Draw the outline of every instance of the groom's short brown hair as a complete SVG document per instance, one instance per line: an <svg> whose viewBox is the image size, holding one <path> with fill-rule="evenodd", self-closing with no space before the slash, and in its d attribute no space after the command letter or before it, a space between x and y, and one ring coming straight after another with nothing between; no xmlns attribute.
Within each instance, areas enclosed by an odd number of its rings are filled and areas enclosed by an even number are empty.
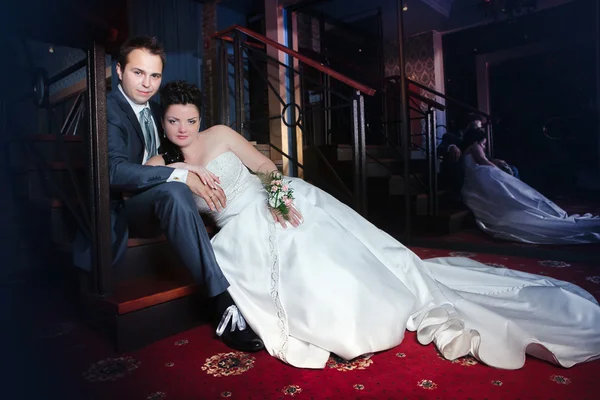
<svg viewBox="0 0 600 400"><path fill-rule="evenodd" d="M118 58L117 60L123 70L128 61L128 56L133 50L140 49L146 50L154 55L158 55L161 59L164 71L166 60L166 55L163 47L156 37L146 36L139 36L128 39L120 48Z"/></svg>

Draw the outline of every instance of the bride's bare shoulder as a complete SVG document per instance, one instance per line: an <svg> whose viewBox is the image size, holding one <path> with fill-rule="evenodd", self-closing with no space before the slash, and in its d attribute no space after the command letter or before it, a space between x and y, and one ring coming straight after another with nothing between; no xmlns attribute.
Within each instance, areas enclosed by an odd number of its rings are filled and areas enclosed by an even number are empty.
<svg viewBox="0 0 600 400"><path fill-rule="evenodd" d="M202 133L207 139L214 140L222 141L227 139L233 136L238 136L237 132L225 125L215 125L203 131Z"/></svg>

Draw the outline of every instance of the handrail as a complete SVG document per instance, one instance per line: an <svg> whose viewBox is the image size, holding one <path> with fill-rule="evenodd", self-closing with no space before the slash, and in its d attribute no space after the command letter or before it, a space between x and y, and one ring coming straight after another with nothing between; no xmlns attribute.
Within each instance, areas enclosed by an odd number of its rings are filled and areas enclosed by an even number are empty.
<svg viewBox="0 0 600 400"><path fill-rule="evenodd" d="M238 25L234 25L226 29L218 32L217 32L210 37L213 39L220 39L233 32L236 31L243 33L248 36L265 44L273 47L322 72L370 96L373 96L376 92L376 90L360 83L332 69L277 42L242 26Z"/></svg>
<svg viewBox="0 0 600 400"><path fill-rule="evenodd" d="M243 44L247 46L252 47L263 50L265 49L265 47L264 43L257 43L246 41L244 41ZM221 39L232 43L234 42L233 38L226 36L222 36Z"/></svg>
<svg viewBox="0 0 600 400"><path fill-rule="evenodd" d="M416 98L422 102L427 104L428 106L433 107L441 111L445 111L446 109L447 108L443 105L433 100L421 95L415 91L409 90L408 91L411 96Z"/></svg>
<svg viewBox="0 0 600 400"><path fill-rule="evenodd" d="M429 92L434 95L442 98L448 102L454 104L467 110L485 117L488 119L492 117L488 114L468 104L439 92L424 85L418 82L412 80L406 77L407 82ZM401 78L397 75L393 75L385 78L385 80L393 80Z"/></svg>

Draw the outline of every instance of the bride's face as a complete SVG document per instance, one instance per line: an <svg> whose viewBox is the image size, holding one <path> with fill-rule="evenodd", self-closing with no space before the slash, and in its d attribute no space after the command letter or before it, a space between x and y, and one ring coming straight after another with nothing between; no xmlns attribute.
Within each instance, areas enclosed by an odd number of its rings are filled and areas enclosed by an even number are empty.
<svg viewBox="0 0 600 400"><path fill-rule="evenodd" d="M169 106L165 113L163 121L163 125L166 136L172 142L179 147L185 147L191 144L196 139L200 124L200 114L198 108L192 104L181 105L177 104Z"/></svg>

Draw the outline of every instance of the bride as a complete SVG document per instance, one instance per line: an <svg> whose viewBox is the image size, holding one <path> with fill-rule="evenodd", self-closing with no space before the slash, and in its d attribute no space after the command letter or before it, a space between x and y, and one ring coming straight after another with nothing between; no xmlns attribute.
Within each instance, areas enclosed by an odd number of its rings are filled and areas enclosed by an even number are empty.
<svg viewBox="0 0 600 400"><path fill-rule="evenodd" d="M576 215L569 216L563 209L523 182L507 173L486 158L484 151L487 139L484 130L471 130L465 140L465 178L461 193L465 204L474 213L477 224L483 231L497 238L528 243L545 244L579 244L600 242L600 218L587 214L582 216Z"/></svg>
<svg viewBox="0 0 600 400"><path fill-rule="evenodd" d="M487 266L465 258L444 258L421 260L407 248L326 193L300 179L283 177L283 182L271 181L271 186L288 186L294 193L286 202L289 213L286 220L281 211L270 208L263 183L255 173L272 173L277 167L241 136L225 126L218 126L199 132L200 91L194 86L180 81L167 84L161 92L166 138L176 147L150 160L148 164L188 168L211 186L220 185L227 197L226 207L217 207L196 197L199 210L212 216L221 230L211 239L217 261L231 285L229 291L245 320L232 307L230 315L233 321L222 321L217 333L236 324L249 325L261 338L270 354L298 368L324 368L331 352L346 359L394 348L402 342L405 330L416 331L420 344L434 343L444 357L454 359L470 354L488 365L500 368L515 369L523 367L526 353L566 367L600 357L600 307L591 295L576 285L546 277Z"/></svg>

